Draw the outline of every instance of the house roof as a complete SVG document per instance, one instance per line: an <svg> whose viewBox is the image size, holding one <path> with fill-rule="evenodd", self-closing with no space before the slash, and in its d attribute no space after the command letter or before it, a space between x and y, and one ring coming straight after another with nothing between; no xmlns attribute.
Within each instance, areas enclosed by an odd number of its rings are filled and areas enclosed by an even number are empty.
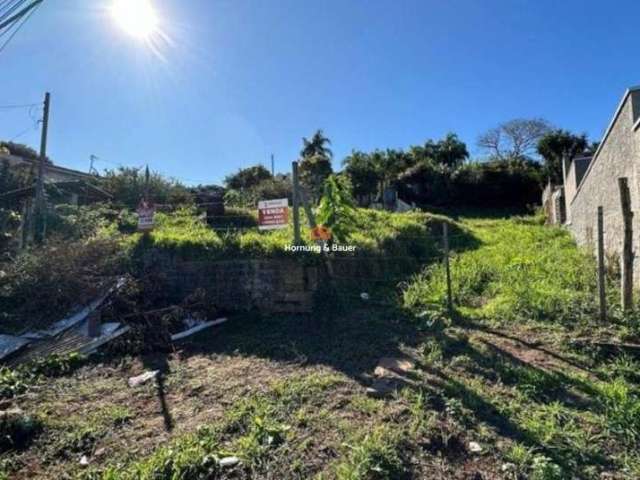
<svg viewBox="0 0 640 480"><path fill-rule="evenodd" d="M84 179L89 179L93 177L91 174L49 163L45 163L45 171L64 174L77 177ZM8 155L0 153L0 162L4 159L11 161L18 162L18 164L30 164L37 167L38 160L30 158L13 155Z"/></svg>
<svg viewBox="0 0 640 480"><path fill-rule="evenodd" d="M70 193L76 193L82 195L87 195L96 198L111 199L112 195L102 189L82 180L75 180L77 181L53 182L48 182L45 184L45 188L58 188ZM34 196L35 192L35 185L14 190L0 194L0 203L8 200L25 198Z"/></svg>

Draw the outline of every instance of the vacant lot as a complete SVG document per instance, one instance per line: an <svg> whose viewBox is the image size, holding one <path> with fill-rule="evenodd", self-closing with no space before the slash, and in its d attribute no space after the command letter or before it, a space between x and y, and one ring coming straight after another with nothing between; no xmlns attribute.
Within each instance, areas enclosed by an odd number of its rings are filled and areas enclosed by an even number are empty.
<svg viewBox="0 0 640 480"><path fill-rule="evenodd" d="M634 357L589 346L592 339L637 342L637 323L611 310L611 325L597 326L594 321L592 260L575 248L565 232L544 228L531 219L493 220L461 220L461 225L469 235L462 237L452 264L457 310L454 320L444 315L444 279L441 265L428 265L424 273L399 282L384 283L385 302L376 302L379 287L358 286L372 294L366 301L339 288L334 307L323 309L324 315L281 317L236 316L214 330L204 331L168 354L94 360L66 375L33 379L27 390L5 401L5 407L20 406L33 424L32 434L3 455L1 467L9 478L189 479L193 478L490 479L640 478L640 401L638 395L638 364ZM135 388L127 385L128 378L151 369L163 372L156 379Z"/></svg>

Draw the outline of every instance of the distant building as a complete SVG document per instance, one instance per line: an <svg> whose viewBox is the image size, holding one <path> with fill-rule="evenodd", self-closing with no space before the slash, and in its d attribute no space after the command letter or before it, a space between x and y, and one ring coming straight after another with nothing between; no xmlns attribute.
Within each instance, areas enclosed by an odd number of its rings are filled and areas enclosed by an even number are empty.
<svg viewBox="0 0 640 480"><path fill-rule="evenodd" d="M93 178L93 175L83 172L51 164L46 162L44 171L45 181L52 183L74 181L82 180L87 181ZM32 169L36 172L38 168L38 160L4 153L0 151L0 164L6 160L12 168L21 169L28 171Z"/></svg>

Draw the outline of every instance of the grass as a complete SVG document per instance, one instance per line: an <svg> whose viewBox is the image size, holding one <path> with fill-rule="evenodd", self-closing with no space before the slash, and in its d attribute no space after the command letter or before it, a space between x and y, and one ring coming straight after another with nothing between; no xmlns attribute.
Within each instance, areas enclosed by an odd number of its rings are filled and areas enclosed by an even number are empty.
<svg viewBox="0 0 640 480"><path fill-rule="evenodd" d="M126 242L138 245L139 252L152 248L177 254L187 258L216 259L234 257L246 258L283 256L292 255L284 249L293 243L293 228L291 224L286 229L266 231L260 231L254 226L237 227L232 224L226 230L219 219L213 229L191 209L182 209L170 214L157 213L155 229L147 235L135 234L129 236ZM354 223L345 243L355 246L357 254L364 256L371 255L403 255L417 257L423 257L433 252L434 243L430 225L445 218L418 212L399 214L363 209L357 209L354 215ZM303 233L303 243L312 244L303 211L301 213L301 222Z"/></svg>
<svg viewBox="0 0 640 480"><path fill-rule="evenodd" d="M573 346L569 339L634 334L628 318L616 317L612 325L598 325L593 312L593 260L573 244L565 232L540 225L536 218L460 219L452 227L454 289L458 311L452 320L444 315L444 285L442 267L433 263L395 289L402 294L388 296L398 304L386 305L358 300L345 302L326 319L312 316L236 317L215 330L205 331L166 356L164 391L157 383L130 390L125 379L152 367L146 357L125 358L110 364L91 363L29 386L29 395L16 395L26 413L42 422L42 431L25 449L8 452L0 471L13 478L56 478L65 475L95 479L270 478L301 478L353 480L418 478L599 479L606 473L616 478L640 478L640 382L637 374L638 360L629 356L606 357ZM410 216L390 217L391 225L373 227L388 214L373 212L365 217L372 232L361 239L374 249L436 248L437 222L432 218L424 224ZM380 357L408 357L416 367L397 377L397 390L380 398L367 395ZM240 463L223 467L221 458L236 456ZM420 247L408 240L417 233L427 239ZM91 459L88 468L77 464L81 454ZM162 415L171 415L174 427L168 430Z"/></svg>
<svg viewBox="0 0 640 480"><path fill-rule="evenodd" d="M462 313L490 320L496 323L514 322L549 321L556 323L572 322L593 316L596 306L594 302L595 270L593 258L576 248L567 231L542 225L536 217L501 220L473 220L466 223L471 233L481 243L479 248L462 252L454 256L451 262L454 301ZM441 265L436 264L427 268L404 292L405 305L416 311L434 309L433 305L443 305L446 297L446 284L444 270Z"/></svg>

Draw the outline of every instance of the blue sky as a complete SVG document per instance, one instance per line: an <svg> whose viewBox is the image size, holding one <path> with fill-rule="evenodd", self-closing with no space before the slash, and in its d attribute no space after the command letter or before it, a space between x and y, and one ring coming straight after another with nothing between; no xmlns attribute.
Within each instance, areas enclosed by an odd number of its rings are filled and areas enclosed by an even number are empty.
<svg viewBox="0 0 640 480"><path fill-rule="evenodd" d="M0 105L40 101L46 89L52 94L49 154L58 164L86 171L91 153L101 158L96 167L149 165L153 169L190 183L220 182L225 175L241 167L268 161L273 152L277 171L286 171L300 150L301 139L321 127L333 142L335 169L352 149L401 148L456 131L476 155L475 141L480 132L515 117L543 117L557 125L599 139L626 88L640 83L637 21L640 16L640 1L476 0L342 0L338 1L282 0L155 0L165 38L155 52L117 27L106 11L112 0L47 0L0 56ZM0 111L0 138L21 141L37 147L39 134L26 110Z"/></svg>

